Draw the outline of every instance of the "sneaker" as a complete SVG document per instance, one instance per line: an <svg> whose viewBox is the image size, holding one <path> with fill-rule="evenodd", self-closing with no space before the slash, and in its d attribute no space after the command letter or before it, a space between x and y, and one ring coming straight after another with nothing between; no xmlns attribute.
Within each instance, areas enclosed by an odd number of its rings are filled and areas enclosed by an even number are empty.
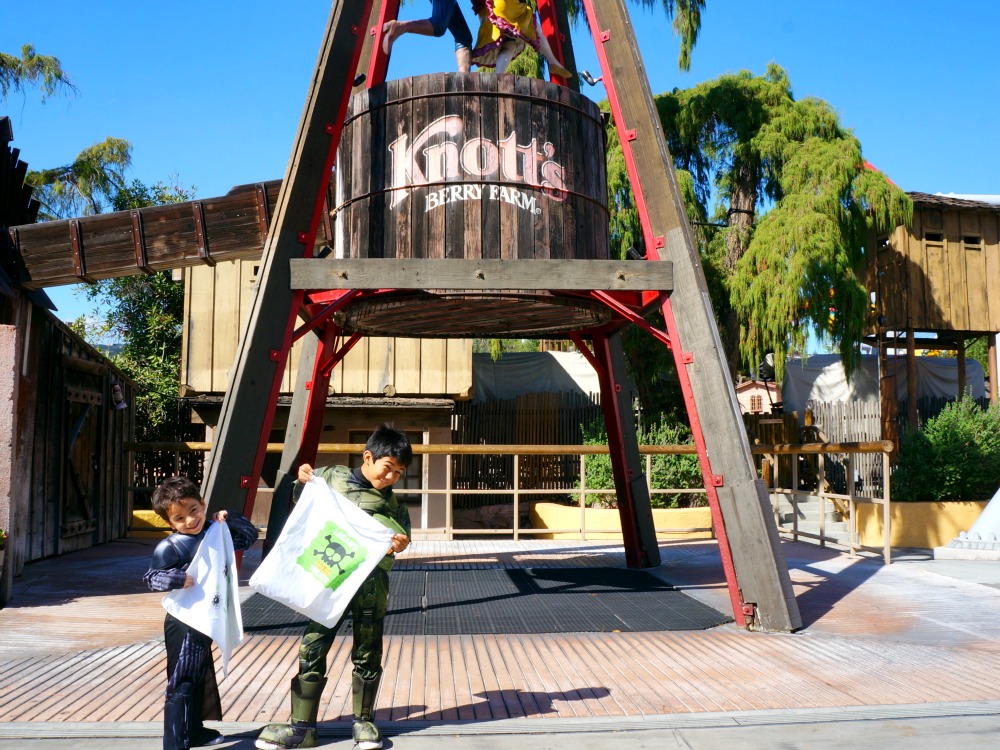
<svg viewBox="0 0 1000 750"><path fill-rule="evenodd" d="M203 727L195 733L190 742L190 747L200 747L217 745L227 741L223 734L216 730Z"/></svg>
<svg viewBox="0 0 1000 750"><path fill-rule="evenodd" d="M299 748L312 748L316 746L317 736L315 725L306 725L294 722L290 724L271 724L262 729L255 742L255 747L259 750L281 750Z"/></svg>
<svg viewBox="0 0 1000 750"><path fill-rule="evenodd" d="M372 722L366 721L355 721L353 727L354 750L380 750L383 746L381 735L378 729Z"/></svg>

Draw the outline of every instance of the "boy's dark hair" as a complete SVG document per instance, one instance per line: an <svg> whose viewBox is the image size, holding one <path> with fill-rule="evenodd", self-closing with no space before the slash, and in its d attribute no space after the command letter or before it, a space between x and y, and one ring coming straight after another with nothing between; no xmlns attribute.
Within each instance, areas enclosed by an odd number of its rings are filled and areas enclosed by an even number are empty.
<svg viewBox="0 0 1000 750"><path fill-rule="evenodd" d="M188 476L174 476L165 480L157 487L152 496L152 508L164 520L168 520L169 507L174 504L178 504L181 500L192 498L201 500L200 488Z"/></svg>
<svg viewBox="0 0 1000 750"><path fill-rule="evenodd" d="M391 457L397 460L405 466L409 466L412 460L412 450L410 442L405 433L396 429L392 423L383 423L371 434L366 443L365 450L371 452L374 461L386 457Z"/></svg>

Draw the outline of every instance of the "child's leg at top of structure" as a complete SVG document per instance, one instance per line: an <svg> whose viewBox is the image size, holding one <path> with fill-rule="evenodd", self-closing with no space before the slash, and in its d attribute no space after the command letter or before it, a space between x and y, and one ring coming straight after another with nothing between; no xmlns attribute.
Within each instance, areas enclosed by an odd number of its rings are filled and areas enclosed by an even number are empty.
<svg viewBox="0 0 1000 750"><path fill-rule="evenodd" d="M455 40L455 50L458 72L469 72L471 65L471 49L473 42L472 33L457 3L453 1L451 5L451 11L447 23L447 28Z"/></svg>
<svg viewBox="0 0 1000 750"><path fill-rule="evenodd" d="M506 73L509 66L514 59L517 48L517 43L511 39L505 39L500 49L497 54L495 70L496 74L501 74Z"/></svg>
<svg viewBox="0 0 1000 750"><path fill-rule="evenodd" d="M536 34L539 44L539 48L549 65L549 69L552 74L565 78L572 78L572 72L565 68L557 58L552 50L547 38L542 32L540 26L536 23Z"/></svg>

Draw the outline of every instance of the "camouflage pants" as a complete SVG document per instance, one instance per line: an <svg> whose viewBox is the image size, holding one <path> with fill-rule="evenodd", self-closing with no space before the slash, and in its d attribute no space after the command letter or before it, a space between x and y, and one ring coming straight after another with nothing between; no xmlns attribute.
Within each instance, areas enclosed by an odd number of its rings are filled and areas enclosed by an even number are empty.
<svg viewBox="0 0 1000 750"><path fill-rule="evenodd" d="M383 627L388 597L388 572L376 566L372 574L366 579L352 600L344 616L349 612L353 621L352 661L354 665L354 674L367 681L375 680L382 675ZM331 629L313 621L309 621L299 649L299 678L307 681L320 680L325 677L327 669L327 656L339 627L344 618Z"/></svg>

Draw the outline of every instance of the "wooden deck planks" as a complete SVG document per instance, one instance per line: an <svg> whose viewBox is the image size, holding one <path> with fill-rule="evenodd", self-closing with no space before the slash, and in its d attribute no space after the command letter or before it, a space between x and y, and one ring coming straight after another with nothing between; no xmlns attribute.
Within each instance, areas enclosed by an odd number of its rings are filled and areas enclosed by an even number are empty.
<svg viewBox="0 0 1000 750"><path fill-rule="evenodd" d="M390 636L385 640L385 673L376 720L485 721L509 718L635 716L693 712L993 700L1000 698L1000 592L988 587L906 571L903 566L865 566L832 553L809 552L791 569L797 592L811 614L804 634L779 636L744 632L731 625L706 631L521 635ZM47 628L23 595L19 606L0 611L0 714L6 721L160 721L165 680L162 637L130 640L130 621L145 620L138 632L161 631L160 597L140 594L116 596L132 613L123 625L106 618L102 637L114 645L78 650L63 647L58 634L79 620L91 628L97 598L79 597L51 609ZM289 683L297 667L298 637L251 635L233 655L228 678L218 677L226 720L263 723L288 719ZM447 559L472 567L607 564L598 544L471 541L451 544L432 543L440 555L434 564L418 542L408 565L448 564ZM351 638L337 638L329 656L329 681L320 718L328 723L350 717ZM695 589L709 598L725 599L725 591L705 583L697 568L708 546L677 548L673 563L686 565ZM7 645L8 634L18 643L32 643L27 654Z"/></svg>

